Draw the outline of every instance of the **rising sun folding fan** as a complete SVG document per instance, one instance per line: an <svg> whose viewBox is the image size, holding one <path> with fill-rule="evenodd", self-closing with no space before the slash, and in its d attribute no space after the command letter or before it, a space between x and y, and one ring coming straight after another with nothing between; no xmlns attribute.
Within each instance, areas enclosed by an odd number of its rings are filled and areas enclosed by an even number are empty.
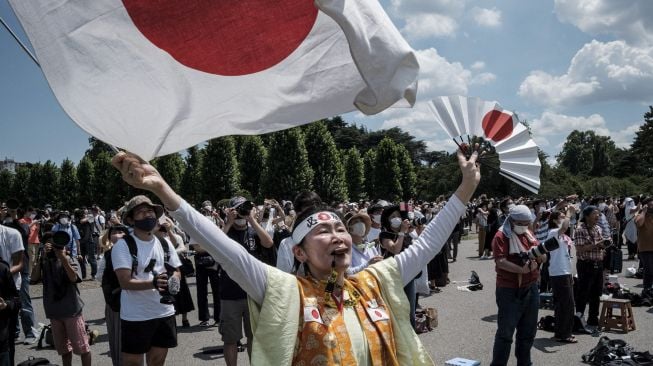
<svg viewBox="0 0 653 366"><path fill-rule="evenodd" d="M532 192L537 193L540 187L540 177L541 164L539 160L537 146L530 136L528 129L518 119L516 115L509 111L504 110L497 102L488 102L478 98L458 96L445 96L436 98L428 103L437 121L454 141L459 146L463 143L481 142L490 154L497 153L500 164L498 168L500 174Z"/></svg>

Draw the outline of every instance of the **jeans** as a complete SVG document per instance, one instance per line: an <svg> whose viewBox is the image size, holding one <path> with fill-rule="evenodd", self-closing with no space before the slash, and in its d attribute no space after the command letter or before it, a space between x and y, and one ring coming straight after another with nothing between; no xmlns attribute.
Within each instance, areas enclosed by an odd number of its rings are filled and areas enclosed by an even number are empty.
<svg viewBox="0 0 653 366"><path fill-rule="evenodd" d="M208 303L208 291L207 287L210 280L210 282L213 300L213 317L215 321L219 321L221 307L219 293L219 278L218 271L199 266L195 260L196 276L196 285L198 308L198 317L200 322L204 321L208 321L210 317Z"/></svg>
<svg viewBox="0 0 653 366"><path fill-rule="evenodd" d="M91 276L96 277L97 273L96 246L95 240L83 243L80 243L82 255L91 266ZM83 260L80 263L82 278L86 278L87 270L86 265Z"/></svg>
<svg viewBox="0 0 653 366"><path fill-rule="evenodd" d="M415 317L417 299L416 298L417 294L416 289L415 279L413 279L404 287L404 291L408 299L410 306L410 321L414 330L416 326L416 315Z"/></svg>
<svg viewBox="0 0 653 366"><path fill-rule="evenodd" d="M602 294L604 277L603 272L603 262L584 261L578 260L576 265L578 276L578 281L576 299L576 311L583 314L588 303L589 307L587 318L587 325L598 325L598 320L600 301L600 297Z"/></svg>
<svg viewBox="0 0 653 366"><path fill-rule="evenodd" d="M537 330L539 303L538 283L534 283L524 288L496 288L496 301L498 308L497 330L494 341L492 366L503 366L508 364L513 337L516 329L515 344L515 354L518 366L527 366L532 365L530 351L532 347Z"/></svg>
<svg viewBox="0 0 653 366"><path fill-rule="evenodd" d="M573 282L572 275L562 275L558 276L550 276L550 281L553 291L555 326L554 337L561 339L566 339L572 336L572 332L574 323L574 313Z"/></svg>
<svg viewBox="0 0 653 366"><path fill-rule="evenodd" d="M653 252L648 251L646 252L639 252L638 257L639 255L640 261L643 265L644 272L643 279L643 289L650 289L653 285Z"/></svg>
<svg viewBox="0 0 653 366"><path fill-rule="evenodd" d="M36 320L29 292L30 286L30 270L29 265L24 265L21 271L21 287L19 293L21 308L19 315L20 317L20 321L24 334L26 338L37 337L35 328ZM23 262L25 264L29 263L29 259L24 257ZM18 323L15 327L18 328Z"/></svg>

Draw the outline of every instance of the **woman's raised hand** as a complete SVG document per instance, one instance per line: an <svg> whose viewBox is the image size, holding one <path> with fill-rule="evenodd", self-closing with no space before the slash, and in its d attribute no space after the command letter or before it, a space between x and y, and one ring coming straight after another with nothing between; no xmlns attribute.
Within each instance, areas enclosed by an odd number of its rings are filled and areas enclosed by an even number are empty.
<svg viewBox="0 0 653 366"><path fill-rule="evenodd" d="M128 152L119 152L112 158L112 165L119 170L122 176L123 180L133 187L154 192L161 189L162 186L166 185L165 181L154 167L136 155Z"/></svg>
<svg viewBox="0 0 653 366"><path fill-rule="evenodd" d="M475 144L471 155L468 159L464 152L461 148L457 152L458 163L462 173L463 179L456 193L459 199L463 202L469 201L480 181L481 175L480 170L480 166L477 160L479 157L478 144ZM467 145L463 145L463 148L471 148Z"/></svg>

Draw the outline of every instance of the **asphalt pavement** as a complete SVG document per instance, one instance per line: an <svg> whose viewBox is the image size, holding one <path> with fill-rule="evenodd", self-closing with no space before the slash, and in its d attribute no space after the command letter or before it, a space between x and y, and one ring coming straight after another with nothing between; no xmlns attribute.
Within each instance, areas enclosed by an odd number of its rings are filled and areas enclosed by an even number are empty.
<svg viewBox="0 0 653 366"><path fill-rule="evenodd" d="M440 291L419 300L421 307L435 307L438 312L438 328L419 336L437 365L444 365L445 361L457 357L479 360L482 365L490 365L494 334L496 330L495 277L494 260L479 260L475 252L477 245L475 239L462 241L459 248L458 261L449 264L451 283ZM637 330L625 334L618 332L608 332L592 335L577 335L579 342L575 344L555 343L550 332L538 331L532 353L534 365L582 365L581 356L595 346L601 335L622 339L639 351L653 351L653 308L633 307ZM198 326L197 311L189 313L191 328L178 328L178 347L170 350L167 359L167 365L225 365L222 354L214 352L223 345L217 327L202 328ZM108 353L108 342L104 320L104 302L98 281L85 281L79 286L85 305L83 313L91 328L99 331L100 335L92 348L93 365L112 365ZM37 349L36 345L26 345L16 344L16 362L24 361L28 356L45 357L54 363L61 364L61 359L53 349ZM469 292L456 289L469 279L472 270L477 272L484 287L481 291ZM40 284L32 287L32 298L39 322L48 323L43 317L43 310ZM641 292L641 280L625 278L620 273L618 281L637 293ZM242 351L239 355L239 365L249 365L246 353ZM196 292L194 278L188 278L193 298ZM624 272L627 267L636 266L636 261L624 261ZM539 316L553 315L552 310L540 310ZM75 356L72 364L80 365L80 358ZM510 361L511 365L517 364L513 356ZM181 317L177 317L177 323L181 325Z"/></svg>

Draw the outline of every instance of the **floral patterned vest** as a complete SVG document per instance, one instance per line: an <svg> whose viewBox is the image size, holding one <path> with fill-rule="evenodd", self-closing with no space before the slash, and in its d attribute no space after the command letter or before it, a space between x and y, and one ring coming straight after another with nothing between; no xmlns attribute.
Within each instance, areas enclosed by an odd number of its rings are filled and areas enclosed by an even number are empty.
<svg viewBox="0 0 653 366"><path fill-rule="evenodd" d="M324 285L314 279L297 277L301 300L298 336L292 364L296 366L340 365L347 366L357 364L345 323L343 314L339 312L337 308L325 303L324 294ZM355 310L369 349L369 358L373 366L390 365L399 365L396 353L396 348L389 310L384 303L381 294L381 289L375 277L366 271L362 271L351 277L345 278L345 284L343 294L351 293L357 301L353 306Z"/></svg>

